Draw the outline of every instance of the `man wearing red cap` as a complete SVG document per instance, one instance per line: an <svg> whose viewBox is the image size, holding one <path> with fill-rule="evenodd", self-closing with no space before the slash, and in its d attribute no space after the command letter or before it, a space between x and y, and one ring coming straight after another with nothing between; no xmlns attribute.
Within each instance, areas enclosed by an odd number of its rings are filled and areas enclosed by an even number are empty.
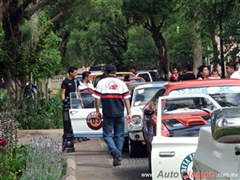
<svg viewBox="0 0 240 180"><path fill-rule="evenodd" d="M134 74L135 77L136 75L136 70L132 68L133 69L128 70Z"/></svg>

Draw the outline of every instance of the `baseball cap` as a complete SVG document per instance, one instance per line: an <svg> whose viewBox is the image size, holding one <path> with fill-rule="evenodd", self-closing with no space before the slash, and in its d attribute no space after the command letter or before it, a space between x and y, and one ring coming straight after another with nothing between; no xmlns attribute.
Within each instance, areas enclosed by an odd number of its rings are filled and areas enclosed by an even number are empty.
<svg viewBox="0 0 240 180"><path fill-rule="evenodd" d="M137 72L134 70L136 69L130 69L129 71L133 73Z"/></svg>
<svg viewBox="0 0 240 180"><path fill-rule="evenodd" d="M106 72L116 72L117 70L116 66L112 65L108 65L106 68Z"/></svg>
<svg viewBox="0 0 240 180"><path fill-rule="evenodd" d="M237 55L236 53L237 58L238 57L240 57L240 50Z"/></svg>

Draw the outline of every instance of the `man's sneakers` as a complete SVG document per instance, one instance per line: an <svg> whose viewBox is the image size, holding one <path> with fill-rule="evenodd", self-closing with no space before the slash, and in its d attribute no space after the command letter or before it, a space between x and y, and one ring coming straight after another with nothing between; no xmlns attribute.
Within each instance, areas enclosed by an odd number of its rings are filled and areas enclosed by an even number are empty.
<svg viewBox="0 0 240 180"><path fill-rule="evenodd" d="M113 166L116 166L121 165L121 162L119 162L120 153L121 152L117 151L116 152L113 159Z"/></svg>

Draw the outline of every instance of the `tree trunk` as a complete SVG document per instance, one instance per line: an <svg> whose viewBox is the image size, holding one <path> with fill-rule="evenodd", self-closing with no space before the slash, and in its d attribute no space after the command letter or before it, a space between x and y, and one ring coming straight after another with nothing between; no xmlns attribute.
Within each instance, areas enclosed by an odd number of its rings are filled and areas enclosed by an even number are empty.
<svg viewBox="0 0 240 180"><path fill-rule="evenodd" d="M193 53L193 71L196 76L198 72L198 68L201 64L202 66L202 50L203 52L202 47L202 43L200 37L200 33L197 32L197 30L196 28L194 32L196 40L196 42L195 40L192 47Z"/></svg>

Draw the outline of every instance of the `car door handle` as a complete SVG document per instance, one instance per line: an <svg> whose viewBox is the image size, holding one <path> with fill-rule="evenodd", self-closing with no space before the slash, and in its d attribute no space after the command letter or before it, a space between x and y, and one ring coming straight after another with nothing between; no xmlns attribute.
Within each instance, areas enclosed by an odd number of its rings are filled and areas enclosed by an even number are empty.
<svg viewBox="0 0 240 180"><path fill-rule="evenodd" d="M176 154L175 153L174 151L166 151L164 152L159 152L159 157L172 157Z"/></svg>
<svg viewBox="0 0 240 180"><path fill-rule="evenodd" d="M77 113L79 111L70 111L70 114L73 115Z"/></svg>

